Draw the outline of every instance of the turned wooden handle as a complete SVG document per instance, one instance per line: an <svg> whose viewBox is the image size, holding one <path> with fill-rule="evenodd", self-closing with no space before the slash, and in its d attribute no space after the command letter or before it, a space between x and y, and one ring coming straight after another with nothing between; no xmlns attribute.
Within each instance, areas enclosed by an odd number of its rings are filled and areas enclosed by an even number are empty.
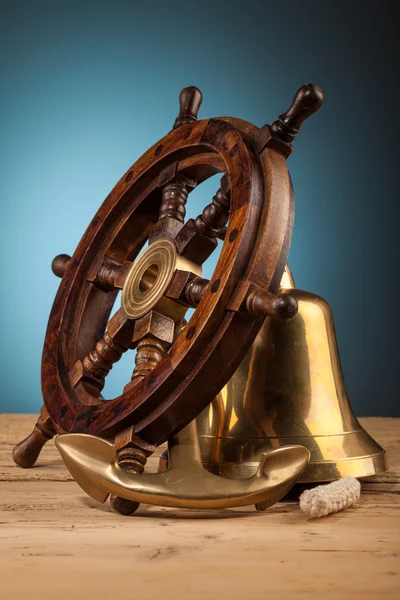
<svg viewBox="0 0 400 600"><path fill-rule="evenodd" d="M15 463L22 468L29 468L34 465L43 447L56 433L54 426L47 412L46 408L42 406L40 414L32 432L28 437L15 446L12 452L12 456Z"/></svg>
<svg viewBox="0 0 400 600"><path fill-rule="evenodd" d="M14 447L12 453L12 457L14 461L19 467L26 468L30 468L34 466L44 445L52 438L55 433L49 434L43 431L37 423L34 429L30 435Z"/></svg>
<svg viewBox="0 0 400 600"><path fill-rule="evenodd" d="M71 258L72 257L66 254L60 254L55 257L52 262L51 267L52 270L55 275L61 278L63 277L66 267L68 263Z"/></svg>
<svg viewBox="0 0 400 600"><path fill-rule="evenodd" d="M249 313L258 316L270 316L277 320L284 321L290 320L297 314L298 308L297 300L291 294L284 293L277 295L262 291L253 292L253 293L247 298L246 307Z"/></svg>
<svg viewBox="0 0 400 600"><path fill-rule="evenodd" d="M147 459L147 457L151 455L155 447L134 435L134 428L130 427L118 433L115 439L115 447L117 452L118 462L119 466L126 472L139 475L143 473ZM111 507L117 512L123 515L131 515L139 508L140 503L111 494L110 499Z"/></svg>
<svg viewBox="0 0 400 600"><path fill-rule="evenodd" d="M25 468L31 468L35 463L44 445L50 439L44 436L35 428L29 436L21 442L15 446L12 452L13 461L20 467Z"/></svg>
<svg viewBox="0 0 400 600"><path fill-rule="evenodd" d="M324 97L322 91L317 85L311 84L304 84L297 92L289 109L284 113L279 116L278 120L273 123L271 127L273 136L278 138L287 143L292 143L295 137L299 132L301 126L306 119L313 114L322 106Z"/></svg>
<svg viewBox="0 0 400 600"><path fill-rule="evenodd" d="M198 113L202 100L202 93L196 86L190 86L185 88L181 91L179 99L180 109L179 115L176 119L173 127L174 129L184 124L191 122L196 121Z"/></svg>

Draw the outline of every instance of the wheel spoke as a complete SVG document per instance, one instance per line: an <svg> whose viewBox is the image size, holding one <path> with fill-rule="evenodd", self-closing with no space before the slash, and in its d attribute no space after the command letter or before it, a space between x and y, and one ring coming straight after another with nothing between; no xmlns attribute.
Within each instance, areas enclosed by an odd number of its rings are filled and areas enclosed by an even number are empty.
<svg viewBox="0 0 400 600"><path fill-rule="evenodd" d="M162 359L164 355L166 348L174 342L175 324L174 320L151 309L151 311L136 321L133 334L132 340L137 347L135 359L135 366L130 383L125 386L124 391L131 389L132 385L148 376Z"/></svg>
<svg viewBox="0 0 400 600"><path fill-rule="evenodd" d="M158 220L153 227L149 236L149 242L150 244L158 239L166 237L173 239L178 233L184 224L186 212L186 204L189 192L196 186L196 181L176 171L178 163L175 163L162 171L159 178L159 186L162 187L162 200Z"/></svg>
<svg viewBox="0 0 400 600"><path fill-rule="evenodd" d="M88 275L87 280L92 282L97 286L105 291L112 291L116 289L122 289L126 278L133 264L131 261L120 262L107 257L104 257L99 268L95 263Z"/></svg>
<svg viewBox="0 0 400 600"><path fill-rule="evenodd" d="M228 177L224 175L221 180L221 186L213 198L211 203L205 207L202 213L195 219L190 219L182 228L177 235L175 240L179 253L186 258L198 264L202 264L211 254L217 246L217 238L224 238L226 231L226 224L229 218L230 196L230 186Z"/></svg>
<svg viewBox="0 0 400 600"><path fill-rule="evenodd" d="M191 272L177 270L171 283L165 294L166 297L184 306L193 308L197 307L210 281L198 276Z"/></svg>
<svg viewBox="0 0 400 600"><path fill-rule="evenodd" d="M290 294L285 292L276 294L271 293L260 288L248 280L242 280L238 286L227 308L232 311L246 313L256 318L271 317L279 321L286 321L291 319L297 314L298 306L296 298Z"/></svg>
<svg viewBox="0 0 400 600"><path fill-rule="evenodd" d="M90 394L98 395L104 386L105 378L113 366L121 357L123 353L133 346L132 338L134 327L134 321L128 319L122 309L119 309L107 324L107 329L103 337L97 342L95 347L82 361L78 360L73 367L71 374L71 383L75 387L81 382Z"/></svg>
<svg viewBox="0 0 400 600"><path fill-rule="evenodd" d="M61 278L63 277L65 271L68 264L71 259L71 256L66 254L60 254L55 257L52 262L51 267L52 270L55 275Z"/></svg>
<svg viewBox="0 0 400 600"><path fill-rule="evenodd" d="M224 242L226 234L227 230L227 227L225 226L220 229L217 234L217 238Z"/></svg>
<svg viewBox="0 0 400 600"><path fill-rule="evenodd" d="M195 122L197 119L198 111L202 101L202 93L196 86L190 86L183 89L180 94L179 100L180 110L179 114L174 123L173 128L175 129L185 124Z"/></svg>

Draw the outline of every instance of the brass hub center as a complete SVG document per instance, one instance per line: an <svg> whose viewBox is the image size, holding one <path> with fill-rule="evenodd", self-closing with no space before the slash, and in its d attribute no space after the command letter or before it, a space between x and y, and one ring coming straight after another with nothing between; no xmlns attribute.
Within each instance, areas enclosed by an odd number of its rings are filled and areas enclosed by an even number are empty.
<svg viewBox="0 0 400 600"><path fill-rule="evenodd" d="M122 292L122 307L129 319L138 319L154 308L166 316L173 319L177 322L181 321L186 311L185 307L164 296L177 270L190 272L201 277L202 271L201 267L179 255L173 242L166 237L151 244L139 257L132 266L125 281Z"/></svg>
<svg viewBox="0 0 400 600"><path fill-rule="evenodd" d="M149 246L139 257L132 266L126 279L122 292L122 307L128 317L132 319L136 319L142 316L157 305L170 284L175 271L177 267L178 257L175 245L170 239L160 239Z"/></svg>

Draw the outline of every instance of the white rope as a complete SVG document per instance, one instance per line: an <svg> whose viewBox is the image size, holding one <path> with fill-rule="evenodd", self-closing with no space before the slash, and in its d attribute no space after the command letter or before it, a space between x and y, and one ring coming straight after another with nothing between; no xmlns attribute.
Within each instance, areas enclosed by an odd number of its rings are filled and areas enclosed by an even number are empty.
<svg viewBox="0 0 400 600"><path fill-rule="evenodd" d="M325 516L331 513L340 511L354 504L360 498L361 486L360 482L353 477L346 477L333 482L329 484L321 485L309 490L304 491L300 497L300 508L309 516L315 518Z"/></svg>

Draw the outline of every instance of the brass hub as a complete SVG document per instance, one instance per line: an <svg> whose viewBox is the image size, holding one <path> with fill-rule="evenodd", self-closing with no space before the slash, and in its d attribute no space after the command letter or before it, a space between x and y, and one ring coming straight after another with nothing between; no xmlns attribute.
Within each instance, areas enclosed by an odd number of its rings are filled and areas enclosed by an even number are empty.
<svg viewBox="0 0 400 600"><path fill-rule="evenodd" d="M192 272L197 275L201 275L201 267L183 258L178 254L175 244L167 237L154 242L142 253L132 266L126 279L122 292L122 307L129 319L137 319L144 315L152 309L159 307L161 312L170 314L171 318L175 318L186 312L184 308L165 298L164 295L170 284L177 269Z"/></svg>

